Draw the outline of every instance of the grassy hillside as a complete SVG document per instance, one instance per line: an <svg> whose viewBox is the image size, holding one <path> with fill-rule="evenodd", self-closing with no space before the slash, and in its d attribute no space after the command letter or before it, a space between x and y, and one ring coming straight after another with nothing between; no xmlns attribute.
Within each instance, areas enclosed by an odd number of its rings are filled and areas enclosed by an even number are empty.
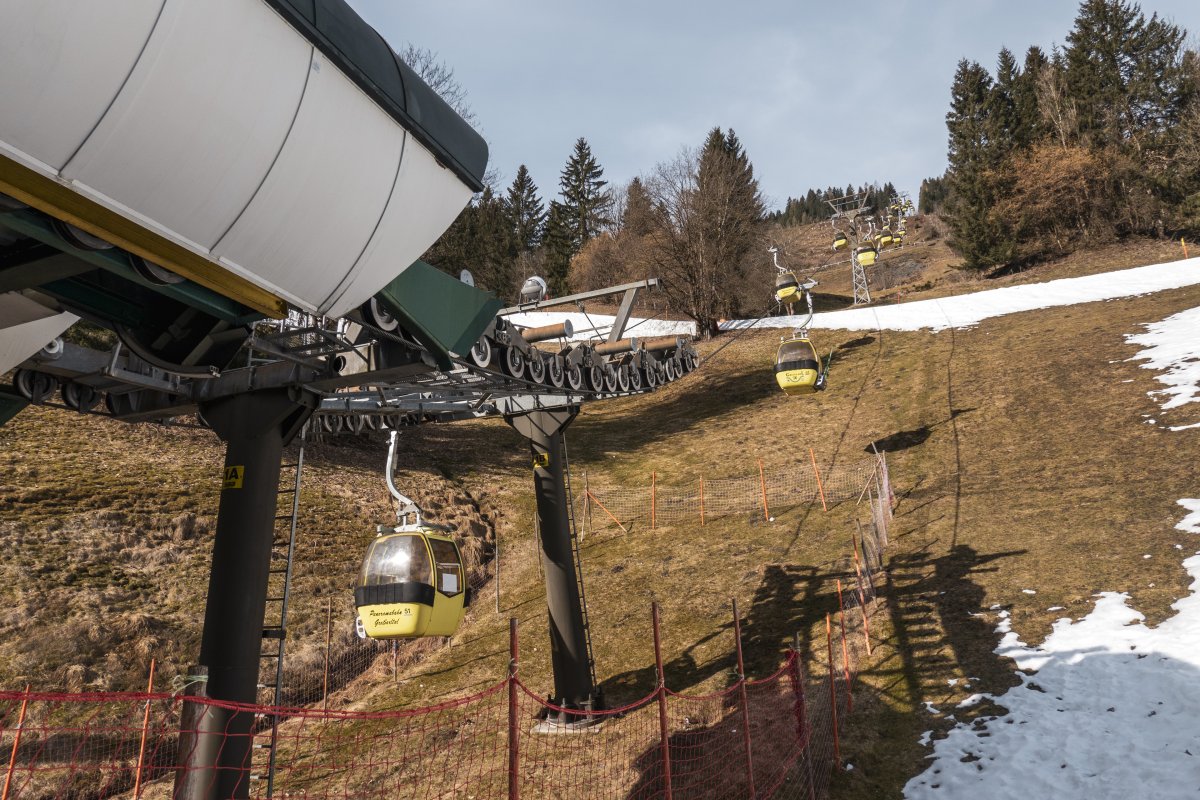
<svg viewBox="0 0 1200 800"><path fill-rule="evenodd" d="M1195 492L1187 464L1195 461L1200 430L1169 433L1143 415L1159 416L1145 392L1154 387L1151 373L1126 360L1136 351L1121 338L1139 325L1200 304L1200 287L1149 296L1001 317L967 330L926 333L813 332L821 345L839 347L827 393L787 399L774 386L770 363L778 337L768 332L744 335L692 376L651 395L587 406L568 434L575 479L642 484L652 470L671 484L752 473L758 458L770 467L805 462L812 446L825 470L862 458L873 444L888 452L898 504L889 567L887 624L873 633L884 642L863 675L843 754L856 768L838 778L836 797L893 797L923 762L920 732L948 724L922 704L947 709L973 691L996 691L1013 684L1010 665L994 656L996 607L1011 610L1013 627L1027 641L1037 641L1060 615L1083 616L1097 590L1124 590L1153 622L1186 590L1177 552L1176 499ZM195 657L221 456L215 437L205 430L121 425L35 408L0 430L0 541L6 549L0 665L2 684L81 685L115 689L135 685L143 667L113 653L135 652L182 666ZM786 509L771 523L734 516L699 525L600 530L584 540L583 557L599 677L612 703L652 689L649 602L662 604L668 685L685 692L723 685L732 666L729 597L743 608L749 670L758 676L772 669L797 632L808 643L824 613L835 606L836 560L848 550L849 507ZM523 676L531 686L550 688L543 591L533 541L527 446L505 424L493 421L422 428L406 434L400 482L416 491L431 511L500 546L500 612L489 594L478 602L451 647L431 647L396 673L371 672L339 697L358 708L393 708L463 694L504 676L509 615L522 620ZM300 650L320 641L327 596L339 603L338 637L349 636L349 584L373 523L388 518L381 442L358 439L312 450L301 525L311 544L297 586ZM1174 257L1177 243L1136 242L1078 255L1032 272L993 280L938 278L935 258L904 298L1114 269ZM1199 413L1181 408L1169 420L1174 426L1200 421ZM46 631L70 634L47 645ZM703 345L709 353L729 339Z"/></svg>

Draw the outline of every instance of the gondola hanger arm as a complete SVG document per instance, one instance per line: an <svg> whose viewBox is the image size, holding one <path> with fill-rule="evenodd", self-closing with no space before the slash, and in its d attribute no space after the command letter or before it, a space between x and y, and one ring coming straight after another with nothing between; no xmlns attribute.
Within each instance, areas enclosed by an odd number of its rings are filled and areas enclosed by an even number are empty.
<svg viewBox="0 0 1200 800"><path fill-rule="evenodd" d="M409 516L413 517L412 524L421 525L421 511L414 501L399 491L395 486L393 474L395 456L398 440L398 431L393 429L390 433L388 454L385 472L386 481L390 494L398 501L397 518L401 525L407 525Z"/></svg>

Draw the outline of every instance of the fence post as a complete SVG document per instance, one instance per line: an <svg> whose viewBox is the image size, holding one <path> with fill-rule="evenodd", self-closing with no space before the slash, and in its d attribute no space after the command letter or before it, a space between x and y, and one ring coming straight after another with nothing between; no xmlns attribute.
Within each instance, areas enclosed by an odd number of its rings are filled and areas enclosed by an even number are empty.
<svg viewBox="0 0 1200 800"><path fill-rule="evenodd" d="M841 639L843 659L843 668L846 684L846 688L848 703L848 712L852 711L853 707L853 700L845 624L843 595L840 577L837 581L839 608L839 615L841 631Z"/></svg>
<svg viewBox="0 0 1200 800"><path fill-rule="evenodd" d="M762 460L758 458L758 464L760 475L760 482L762 494L764 516L764 520L769 522L770 520L767 492L765 482L765 475Z"/></svg>
<svg viewBox="0 0 1200 800"><path fill-rule="evenodd" d="M828 676L830 687L831 715L831 723L834 745L834 753L835 765L836 769L841 769L838 715L837 710L836 675L833 653L831 619L827 612L826 619L828 663L829 663Z"/></svg>
<svg viewBox="0 0 1200 800"><path fill-rule="evenodd" d="M823 511L828 511L825 495L817 463L813 449L810 446L810 456L816 480L823 509Z"/></svg>
<svg viewBox="0 0 1200 800"><path fill-rule="evenodd" d="M14 737L13 746L6 774L2 796L3 800L8 800L10 793L11 781L14 771L20 741L28 705L31 685L27 684L25 690Z"/></svg>
<svg viewBox="0 0 1200 800"><path fill-rule="evenodd" d="M792 684L794 699L794 712L797 722L797 736L804 755L805 770L807 778L809 800L816 800L815 783L811 758L811 728L808 720L804 681L799 661L799 633L796 631L788 671L789 680Z"/></svg>
<svg viewBox="0 0 1200 800"><path fill-rule="evenodd" d="M197 700L207 699L208 667L194 664L188 670L182 696L176 764L177 769L171 797L177 800L196 800L212 796L217 778L216 760L225 741L225 722L217 707Z"/></svg>
<svg viewBox="0 0 1200 800"><path fill-rule="evenodd" d="M666 799L672 800L673 792L671 772L670 747L667 702L665 679L661 649L660 624L660 614L658 604L655 600L652 604L652 616L655 659L658 682L657 686L662 773Z"/></svg>
<svg viewBox="0 0 1200 800"><path fill-rule="evenodd" d="M508 682L508 800L519 800L519 743L517 675L518 671L518 623L516 617L511 617L509 626L510 640L510 658Z"/></svg>
<svg viewBox="0 0 1200 800"><path fill-rule="evenodd" d="M598 499L591 495L590 496L592 501L602 509L621 529L628 536L628 531L618 518L601 503ZM538 564L541 563L539 558Z"/></svg>
<svg viewBox="0 0 1200 800"><path fill-rule="evenodd" d="M865 598L861 589L859 590L860 606L862 617L866 650L868 656L872 656L872 647L869 629L869 615L867 611Z"/></svg>
<svg viewBox="0 0 1200 800"><path fill-rule="evenodd" d="M325 646L323 677L323 710L328 710L328 699L332 628L332 598L327 598L327 626Z"/></svg>
<svg viewBox="0 0 1200 800"><path fill-rule="evenodd" d="M149 696L145 703L144 715L140 741L133 794L134 800L139 800L141 796L141 788L146 746L148 735L149 721L151 702ZM150 662L149 678L147 688L147 695L153 694L154 679L156 663L153 657Z"/></svg>
<svg viewBox="0 0 1200 800"><path fill-rule="evenodd" d="M752 751L750 729L750 721L742 645L740 620L736 598L732 598L739 691L742 709L743 740L746 758L746 768L749 792L747 796L754 800L756 796L754 780Z"/></svg>
<svg viewBox="0 0 1200 800"><path fill-rule="evenodd" d="M495 613L500 613L500 592L501 570L501 560L500 537L498 529L495 535L495 550L493 559L495 566L495 584L494 599Z"/></svg>
<svg viewBox="0 0 1200 800"><path fill-rule="evenodd" d="M700 504L700 519L702 527L705 523L704 489L704 480L701 476L699 480L699 488L700 492L699 496Z"/></svg>
<svg viewBox="0 0 1200 800"><path fill-rule="evenodd" d="M651 499L651 530L655 529L656 525L656 472L652 472Z"/></svg>
<svg viewBox="0 0 1200 800"><path fill-rule="evenodd" d="M1183 251L1184 257L1185 259L1189 258L1186 242L1184 237L1181 237L1181 244Z"/></svg>
<svg viewBox="0 0 1200 800"><path fill-rule="evenodd" d="M895 500L890 481L890 473L886 459L886 450L879 455L883 486L883 492L888 499L889 513L895 504Z"/></svg>
<svg viewBox="0 0 1200 800"><path fill-rule="evenodd" d="M584 486L585 490L584 501L584 516L585 532L590 535L592 524L592 515L590 485L587 471L584 469Z"/></svg>

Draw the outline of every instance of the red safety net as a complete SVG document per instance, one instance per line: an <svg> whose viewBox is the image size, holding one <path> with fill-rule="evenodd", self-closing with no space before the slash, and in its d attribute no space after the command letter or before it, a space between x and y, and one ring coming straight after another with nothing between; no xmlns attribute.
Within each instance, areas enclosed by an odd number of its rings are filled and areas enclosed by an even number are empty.
<svg viewBox="0 0 1200 800"><path fill-rule="evenodd" d="M761 680L739 681L722 692L700 696L675 693L664 687L625 707L591 712L554 707L512 676L473 696L421 709L377 711L247 706L182 695L125 693L85 694L0 692L0 758L7 760L2 799L33 798L303 797L308 798L718 798L821 797L835 762L832 678L840 720L848 712L847 672L839 642L832 676L826 663L819 678L805 680L797 654L791 652L778 672Z"/></svg>

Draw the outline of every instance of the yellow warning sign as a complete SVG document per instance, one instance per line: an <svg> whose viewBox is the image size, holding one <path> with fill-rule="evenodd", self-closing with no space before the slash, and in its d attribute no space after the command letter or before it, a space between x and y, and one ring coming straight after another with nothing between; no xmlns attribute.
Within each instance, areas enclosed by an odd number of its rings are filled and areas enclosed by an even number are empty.
<svg viewBox="0 0 1200 800"><path fill-rule="evenodd" d="M533 466L536 468L548 468L550 463L550 457L549 453L535 453L533 459Z"/></svg>
<svg viewBox="0 0 1200 800"><path fill-rule="evenodd" d="M245 468L242 464L235 466L229 466L224 468L223 489L241 489L243 486L244 472Z"/></svg>

